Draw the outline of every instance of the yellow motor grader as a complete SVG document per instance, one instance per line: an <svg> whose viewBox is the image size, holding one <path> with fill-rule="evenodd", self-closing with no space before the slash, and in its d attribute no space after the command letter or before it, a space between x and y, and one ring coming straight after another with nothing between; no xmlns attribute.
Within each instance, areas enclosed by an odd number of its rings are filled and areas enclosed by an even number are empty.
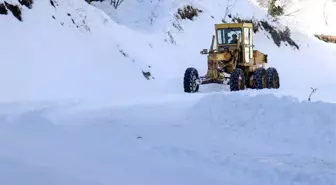
<svg viewBox="0 0 336 185"><path fill-rule="evenodd" d="M247 88L258 89L271 88L278 89L280 86L278 71L272 67L265 69L265 63L267 63L267 55L257 50L253 50L253 27L252 23L226 23L224 24L215 24L215 29L216 35L213 35L211 45L209 51L207 49L203 49L200 53L207 56L207 60L208 68L206 76L199 76L197 69L190 67L186 69L184 76L184 92L191 93L197 92L199 90L199 86L203 84L216 83L229 85L231 91L236 91L243 90ZM214 50L214 44L216 41L216 47Z"/></svg>

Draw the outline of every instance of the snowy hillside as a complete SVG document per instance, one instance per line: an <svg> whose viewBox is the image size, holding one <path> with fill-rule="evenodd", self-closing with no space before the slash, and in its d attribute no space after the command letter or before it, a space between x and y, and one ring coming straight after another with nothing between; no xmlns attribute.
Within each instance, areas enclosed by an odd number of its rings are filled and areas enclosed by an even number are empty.
<svg viewBox="0 0 336 185"><path fill-rule="evenodd" d="M268 20L266 13L253 3L245 1L214 1L210 4L206 1L192 1L191 5L202 12L193 21L176 19L177 9L189 4L188 1L162 1L140 2L130 0L121 5L117 11L107 4L92 3L107 12L112 18L95 8L80 0L54 0L33 3L32 9L22 6L22 22L14 19L10 12L6 15L1 15L0 19L2 26L1 33L11 39L4 40L1 50L5 52L1 64L0 72L1 76L0 84L3 88L0 99L4 101L29 100L82 99L98 99L115 100L126 99L144 95L148 96L183 92L181 83L184 70L191 66L196 67L204 75L206 71L206 57L199 54L200 49L209 47L211 36L214 32L213 24L220 22L224 17L223 8L230 7L230 14L249 19ZM336 77L333 72L335 53L334 47L326 45L312 36L301 33L297 27L290 27L292 31L292 38L300 48L296 50L282 42L280 48L274 44L273 40L267 38L270 34L262 30L255 35L255 48L267 53L269 57L269 66L276 67L280 74L281 90L275 93L291 95L306 100L312 86L319 89L314 100L336 101L334 97ZM16 49L20 45L20 54L12 54ZM23 29L30 35L20 34ZM218 87L217 90L226 90L226 87ZM282 30L283 26L273 23ZM317 65L324 73L316 70ZM149 18L145 22L141 22L145 17ZM240 7L246 7L243 12ZM227 16L225 21L231 21ZM136 26L131 22L137 22Z"/></svg>
<svg viewBox="0 0 336 185"><path fill-rule="evenodd" d="M270 21L264 10L257 6L256 1L188 0L155 0L149 1L127 0L116 11L107 3L94 2L91 6L82 0L68 0L34 1L30 9L15 0L0 1L0 86L0 184L17 185L173 185L220 185L224 184L241 185L258 185L262 184L283 185L336 185L336 104L336 75L335 71L336 46L319 41L312 33L332 30L332 11L328 10L328 27L313 30L305 14L298 14L295 25L289 17L281 18L278 23ZM231 23L233 17L267 21L281 31L288 25L291 31L290 37L298 47L282 41L278 47L268 31L260 29L254 37L255 48L268 54L269 65L279 70L281 87L277 90L250 90L238 92L228 92L227 87L219 85L209 85L202 87L200 93L186 95L183 91L182 80L184 71L188 66L196 67L202 75L206 73L206 56L200 54L200 50L209 47L215 24L224 20ZM177 9L190 4L199 10L199 15L192 20L176 18ZM20 8L22 21L18 20L9 9L17 4ZM313 1L298 1L291 5L292 9L308 4ZM312 88L319 88L312 96L312 102L306 101ZM227 6L231 17L224 17ZM322 12L311 13L317 16Z"/></svg>
<svg viewBox="0 0 336 185"><path fill-rule="evenodd" d="M332 0L323 0L319 1L313 0L307 0L303 1L295 0L288 7L286 14L290 14L287 17L289 21L289 24L293 24L300 27L301 31L305 31L309 33L318 34L327 34L336 35L336 11L335 13L336 7L336 1Z"/></svg>
<svg viewBox="0 0 336 185"><path fill-rule="evenodd" d="M73 99L104 97L117 98L121 95L129 94L135 87L129 84L137 84L143 87L136 90L143 93L150 90L148 85L152 77L148 80L144 77L143 72L150 72L150 60L145 61L134 52L128 48L131 44L119 39L121 33L130 40L140 37L136 32L115 24L106 15L96 8L89 6L86 2L78 0L54 0L52 1L38 1L34 3L32 9L22 6L22 22L16 20L9 10L7 15L0 15L1 29L0 33L7 38L1 41L0 76L0 84L2 88L0 95L0 99L4 101L28 100ZM145 51L150 46L143 40L139 45Z"/></svg>
<svg viewBox="0 0 336 185"><path fill-rule="evenodd" d="M279 23L273 23L265 13L265 10L259 8L254 0L250 2L241 0L237 1L230 0L226 1L213 1L211 2L199 0L191 1L180 0L176 1L162 1L156 0L143 2L143 1L130 0L122 4L116 10L109 5L109 1L97 2L91 3L95 6L103 10L121 25L125 25L131 29L141 32L145 35L151 35L155 43L153 48L157 48L158 44L161 50L172 53L176 58L164 60L165 66L165 74L172 79L165 83L169 86L168 91L172 91L170 87L172 86L174 92L179 93L182 91L181 80L182 75L187 67L192 66L198 68L201 74L205 74L207 69L206 62L206 57L199 54L200 49L209 48L214 29L213 24L221 22L224 17L226 7L229 8L228 14L246 19L265 20L283 30L285 25L291 29L291 38L299 45L299 51L294 47L289 46L287 42L281 42L280 48L275 44L270 35L270 33L262 30L255 35L255 49L258 49L268 54L269 60L268 66L276 67L279 71L281 84L281 91L271 92L278 94L292 95L298 98L306 100L311 87L319 89L315 96L316 100L320 100L336 102L336 75L333 71L336 66L334 59L336 56L336 46L328 45L314 37L312 33L302 32L302 27L288 23L290 18L286 17L280 20ZM193 21L187 19L183 20L179 20L175 18L177 9L189 4L202 11ZM309 19L298 17L297 21L307 21ZM163 45L160 41L168 39L168 44ZM231 20L228 16L224 19L230 22ZM219 90L225 90L225 88L218 87ZM316 16L320 13L316 11Z"/></svg>

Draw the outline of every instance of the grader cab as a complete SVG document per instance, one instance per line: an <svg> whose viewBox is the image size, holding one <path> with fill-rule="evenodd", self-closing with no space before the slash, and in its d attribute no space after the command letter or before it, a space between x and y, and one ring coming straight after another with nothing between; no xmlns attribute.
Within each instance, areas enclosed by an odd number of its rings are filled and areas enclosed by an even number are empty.
<svg viewBox="0 0 336 185"><path fill-rule="evenodd" d="M190 93L197 92L200 85L212 83L223 84L229 85L231 91L236 91L243 90L247 88L257 89L272 88L278 89L280 85L278 71L272 67L265 69L265 63L267 63L267 55L257 50L253 50L253 25L250 23L227 23L225 24L215 24L215 35L213 35L209 50L203 49L200 53L207 56L207 73L203 76L199 76L197 69L190 67L186 69L184 76L184 91ZM217 46L214 48L214 43Z"/></svg>

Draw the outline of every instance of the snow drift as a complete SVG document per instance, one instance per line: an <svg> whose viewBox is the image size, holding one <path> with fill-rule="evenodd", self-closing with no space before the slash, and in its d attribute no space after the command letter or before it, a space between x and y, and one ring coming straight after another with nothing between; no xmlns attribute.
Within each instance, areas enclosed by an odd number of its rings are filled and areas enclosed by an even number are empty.
<svg viewBox="0 0 336 185"><path fill-rule="evenodd" d="M119 98L120 94L127 94L135 90L143 93L149 90L150 76L148 81L142 73L150 72L149 64L135 56L132 56L132 51L127 51L127 47L123 47L127 41L120 42L116 38L123 32L130 40L138 35L134 32L116 24L104 13L80 0L59 0L57 1L36 1L31 10L22 5L23 22L18 21L10 14L0 16L1 35L6 38L1 40L0 81L2 88L0 96L3 101L66 99L68 98L75 99L101 97ZM135 87L131 84L136 84L142 88Z"/></svg>
<svg viewBox="0 0 336 185"><path fill-rule="evenodd" d="M297 0L293 0L291 4L287 6L287 10L286 14L290 14L287 16L288 24L292 24L301 27L300 31L312 34L329 34L336 35L336 22L334 21L336 18L336 11L335 13L336 5L336 1L332 0L325 0L321 1L307 0L303 1Z"/></svg>
<svg viewBox="0 0 336 185"><path fill-rule="evenodd" d="M17 105L1 105L0 142L0 178L2 183L15 185L32 184L36 185L49 184L70 184L74 185L87 184L94 185L117 184L159 184L168 185L193 184L197 185L212 184L234 184L238 185L255 184L306 184L318 184L333 185L336 181L335 177L336 117L334 113L336 109L335 104L300 102L290 97L277 98L266 94L252 97L236 94L224 95L217 93L190 101L172 101L168 103L153 103L128 105L121 107L112 107L108 106L92 109L85 104L73 105L42 104L18 109Z"/></svg>

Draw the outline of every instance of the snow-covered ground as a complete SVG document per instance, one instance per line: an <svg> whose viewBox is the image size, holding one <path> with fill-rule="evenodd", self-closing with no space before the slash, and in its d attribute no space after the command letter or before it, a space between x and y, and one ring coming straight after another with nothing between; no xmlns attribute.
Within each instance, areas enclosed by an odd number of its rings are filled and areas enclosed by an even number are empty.
<svg viewBox="0 0 336 185"><path fill-rule="evenodd" d="M53 104L44 104L18 109L18 105L1 105L0 144L0 177L2 184L20 185L69 184L75 185L88 184L92 185L123 184L146 184L177 185L192 184L196 185L217 184L253 185L262 184L312 184L334 185L336 181L335 172L336 159L335 155L336 139L335 131L336 127L335 104L299 102L289 97L277 98L270 95L259 95L253 98L238 94L224 95L220 93L214 93L201 98L193 95L193 100L182 100L178 99L160 103L156 102L114 107L106 106L94 109L84 104L71 105Z"/></svg>
<svg viewBox="0 0 336 185"><path fill-rule="evenodd" d="M336 1L332 0L322 0L318 1L314 0L293 0L291 4L287 6L286 17L288 22L286 23L295 25L301 28L301 31L313 34L327 34L336 35L336 11L335 13L336 7Z"/></svg>
<svg viewBox="0 0 336 185"><path fill-rule="evenodd" d="M147 72L151 70L147 61L141 61L147 59L136 55L126 47L131 45L126 41L118 39L122 33L128 40L140 39L137 33L111 21L108 16L101 11L80 0L59 0L54 3L55 8L47 1L36 2L31 10L22 6L23 22L19 22L10 13L6 16L0 15L2 41L1 42L0 79L1 90L0 97L1 101L18 101L68 99L81 99L85 98L106 97L118 99L122 95L134 96L134 90L140 93L150 92L149 85L153 80L148 80L143 76L142 71ZM144 40L138 46L146 52L146 47L150 48ZM137 88L133 84L138 84Z"/></svg>
<svg viewBox="0 0 336 185"><path fill-rule="evenodd" d="M336 47L314 38L312 29L307 31L308 16L301 15L295 20L301 23L296 25L287 17L279 21L291 28L293 39L301 46L299 51L283 44L278 48L264 31L255 34L255 47L269 55L269 65L277 68L280 74L281 88L277 90L251 90L232 93L227 91L227 86L209 85L202 87L199 94L183 94L182 81L184 70L190 66L196 67L202 75L206 72L206 57L199 54L199 50L209 47L214 23L220 22L225 13L225 7L233 5L230 14L247 18L268 19L264 11L251 2L240 0L235 1L207 0L143 1L127 0L115 11L105 3L94 3L100 10L80 0L53 0L55 8L47 1L35 1L32 10L22 6L23 22L19 22L10 14L0 16L0 86L0 183L14 185L38 185L53 184L57 185L160 184L202 185L209 184L257 185L261 184L298 185L317 184L336 185L336 104L336 75L335 70ZM173 19L177 9L188 3L204 11L194 21ZM312 102L306 102L311 91L310 87L319 88L312 96ZM143 72L151 72L149 80L143 76ZM293 3L293 9L306 1ZM172 25L181 25L182 31ZM329 25L326 31L333 30ZM19 4L14 0L8 2Z"/></svg>

